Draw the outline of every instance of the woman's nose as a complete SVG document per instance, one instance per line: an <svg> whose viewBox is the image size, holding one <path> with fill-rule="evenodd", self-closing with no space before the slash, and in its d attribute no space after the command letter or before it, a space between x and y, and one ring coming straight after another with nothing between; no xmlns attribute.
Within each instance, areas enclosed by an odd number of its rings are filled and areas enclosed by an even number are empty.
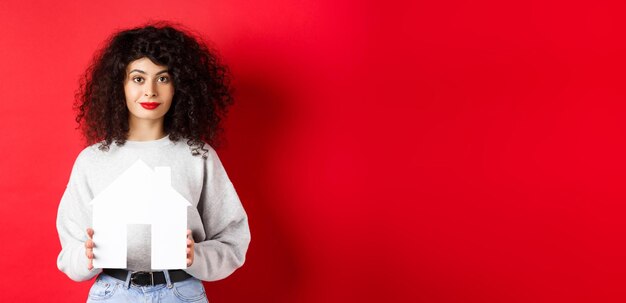
<svg viewBox="0 0 626 303"><path fill-rule="evenodd" d="M150 86L149 86L145 89L144 94L144 95L150 97L158 95L156 93L156 89Z"/></svg>

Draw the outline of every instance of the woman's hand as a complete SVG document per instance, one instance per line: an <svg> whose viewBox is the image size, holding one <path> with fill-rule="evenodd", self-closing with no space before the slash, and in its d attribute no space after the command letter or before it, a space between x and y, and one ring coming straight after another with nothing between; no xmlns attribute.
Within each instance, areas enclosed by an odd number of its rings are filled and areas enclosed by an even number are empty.
<svg viewBox="0 0 626 303"><path fill-rule="evenodd" d="M94 230L91 228L87 228L87 234L89 238L84 244L86 249L85 253L89 261L88 264L88 269L91 270L93 269L93 257L94 259L93 250L94 244L92 238L93 238Z"/></svg>
<svg viewBox="0 0 626 303"><path fill-rule="evenodd" d="M194 245L195 243L191 235L191 231L189 228L187 231L187 267L189 267L193 264L194 256Z"/></svg>
<svg viewBox="0 0 626 303"><path fill-rule="evenodd" d="M89 238L85 243L85 247L86 249L85 253L89 261L88 266L89 270L93 269L93 260L94 256L93 251L94 244L92 239L94 232L92 228L87 228L87 234ZM195 242L191 236L191 231L189 228L187 231L187 268L193 264L194 256L194 246Z"/></svg>

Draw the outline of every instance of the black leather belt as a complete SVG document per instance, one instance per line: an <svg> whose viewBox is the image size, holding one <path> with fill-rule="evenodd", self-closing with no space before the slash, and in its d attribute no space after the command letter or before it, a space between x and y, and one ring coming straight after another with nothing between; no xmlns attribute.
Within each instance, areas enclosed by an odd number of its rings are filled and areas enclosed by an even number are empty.
<svg viewBox="0 0 626 303"><path fill-rule="evenodd" d="M160 284L166 284L165 273L161 271L153 272L146 272L140 271L131 273L131 276L130 280L133 285L142 286L152 286ZM103 269L103 273L120 280L124 281L128 278L129 271L125 269ZM168 270L169 275L171 283L180 282L192 276L182 270Z"/></svg>

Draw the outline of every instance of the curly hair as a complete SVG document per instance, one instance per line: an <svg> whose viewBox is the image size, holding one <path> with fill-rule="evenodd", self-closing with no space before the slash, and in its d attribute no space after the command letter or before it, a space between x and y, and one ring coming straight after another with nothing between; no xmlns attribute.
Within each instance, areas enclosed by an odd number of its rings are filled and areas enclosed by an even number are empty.
<svg viewBox="0 0 626 303"><path fill-rule="evenodd" d="M126 142L129 129L129 112L126 104L123 84L128 63L146 56L155 64L167 66L173 82L175 91L171 106L164 118L164 130L173 142L185 138L193 155L199 155L202 150L204 159L208 151L204 146L204 142L213 146L219 145L219 137L223 130L221 123L233 101L228 68L221 63L214 50L210 49L200 38L186 30L182 30L180 25L174 27L171 22L158 21L148 23L142 26L116 32L107 39L104 47L97 51L79 82L79 88L75 95L74 111L77 111L76 120L88 145L100 142L99 149L107 152L113 141L120 147Z"/></svg>

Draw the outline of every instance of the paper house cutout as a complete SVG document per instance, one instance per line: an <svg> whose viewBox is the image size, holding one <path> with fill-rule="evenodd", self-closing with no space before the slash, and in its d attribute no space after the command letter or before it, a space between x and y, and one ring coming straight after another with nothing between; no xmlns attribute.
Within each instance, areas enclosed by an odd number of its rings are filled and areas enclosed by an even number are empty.
<svg viewBox="0 0 626 303"><path fill-rule="evenodd" d="M127 268L127 234L128 226L135 224L149 224L151 228L151 270L178 269L186 269L186 251L187 207L191 205L186 199L171 186L171 167L157 167L153 170L144 162L140 158L126 170L105 189L90 202L93 207L94 251L94 257L93 264L95 268Z"/></svg>

